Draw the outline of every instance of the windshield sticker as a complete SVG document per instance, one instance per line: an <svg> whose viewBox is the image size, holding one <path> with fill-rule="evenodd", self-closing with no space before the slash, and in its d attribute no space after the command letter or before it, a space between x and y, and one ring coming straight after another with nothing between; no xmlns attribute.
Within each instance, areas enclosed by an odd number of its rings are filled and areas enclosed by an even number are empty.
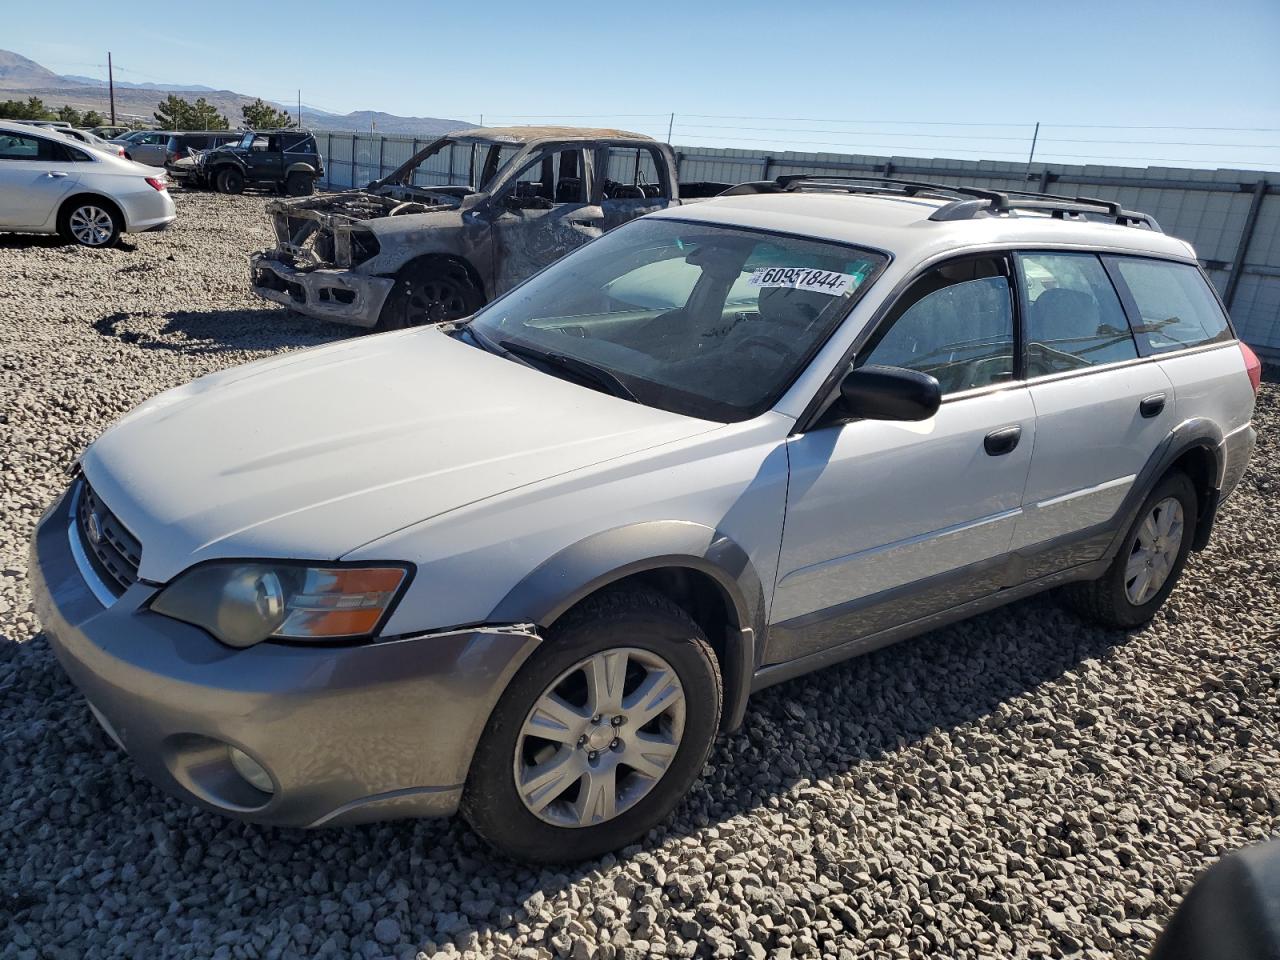
<svg viewBox="0 0 1280 960"><path fill-rule="evenodd" d="M820 269L785 267L763 267L755 270L748 281L749 286L764 288L787 288L827 294L831 296L841 296L860 280L856 275Z"/></svg>

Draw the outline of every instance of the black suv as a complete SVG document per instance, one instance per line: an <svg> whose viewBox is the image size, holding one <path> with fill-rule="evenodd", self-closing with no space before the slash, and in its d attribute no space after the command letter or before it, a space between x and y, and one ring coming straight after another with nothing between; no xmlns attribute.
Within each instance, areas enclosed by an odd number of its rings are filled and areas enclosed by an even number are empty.
<svg viewBox="0 0 1280 960"><path fill-rule="evenodd" d="M246 131L235 141L194 156L188 181L195 185L210 187L224 193L240 193L247 184L270 185L291 196L303 196L313 193L315 180L324 175L323 162L313 135L303 129Z"/></svg>

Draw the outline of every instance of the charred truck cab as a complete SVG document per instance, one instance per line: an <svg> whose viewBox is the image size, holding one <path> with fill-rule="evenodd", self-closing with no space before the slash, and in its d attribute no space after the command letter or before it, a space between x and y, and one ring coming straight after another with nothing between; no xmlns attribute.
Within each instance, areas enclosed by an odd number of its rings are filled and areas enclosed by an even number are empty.
<svg viewBox="0 0 1280 960"><path fill-rule="evenodd" d="M622 130L555 127L469 128L437 139L388 176L361 189L311 199L269 202L278 246L251 255L251 284L255 294L304 314L361 327L385 330L458 320L573 249L640 215L721 192L725 184L677 184L675 156L669 145Z"/></svg>

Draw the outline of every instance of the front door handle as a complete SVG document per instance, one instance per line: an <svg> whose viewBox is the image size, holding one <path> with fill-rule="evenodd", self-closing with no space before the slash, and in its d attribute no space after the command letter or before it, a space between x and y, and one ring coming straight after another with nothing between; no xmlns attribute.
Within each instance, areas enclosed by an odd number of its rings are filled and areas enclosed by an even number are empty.
<svg viewBox="0 0 1280 960"><path fill-rule="evenodd" d="M1010 453L1017 447L1021 433L1021 425L1014 425L996 430L988 434L984 440L984 446L986 453L992 456L1000 456Z"/></svg>
<svg viewBox="0 0 1280 960"><path fill-rule="evenodd" d="M1143 418L1154 418L1162 412L1166 403L1166 396L1163 392L1142 399L1140 403L1140 413Z"/></svg>

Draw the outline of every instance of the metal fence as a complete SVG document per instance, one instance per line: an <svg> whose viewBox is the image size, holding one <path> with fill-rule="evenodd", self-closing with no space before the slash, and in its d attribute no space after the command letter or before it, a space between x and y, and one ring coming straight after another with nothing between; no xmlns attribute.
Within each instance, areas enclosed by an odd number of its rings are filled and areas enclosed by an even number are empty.
<svg viewBox="0 0 1280 960"><path fill-rule="evenodd" d="M750 150L676 147L680 179L732 182L767 179L786 174L811 173L851 174L865 173L989 187L1096 196L1154 215L1166 233L1191 241L1224 298L1241 337L1270 358L1280 359L1280 173L1164 167L1089 166L792 152L765 153ZM392 171L435 138L319 131L316 136L325 161L330 188L343 188L366 183ZM449 151L433 159L428 169L418 171L414 179L421 184L460 182L467 158Z"/></svg>

